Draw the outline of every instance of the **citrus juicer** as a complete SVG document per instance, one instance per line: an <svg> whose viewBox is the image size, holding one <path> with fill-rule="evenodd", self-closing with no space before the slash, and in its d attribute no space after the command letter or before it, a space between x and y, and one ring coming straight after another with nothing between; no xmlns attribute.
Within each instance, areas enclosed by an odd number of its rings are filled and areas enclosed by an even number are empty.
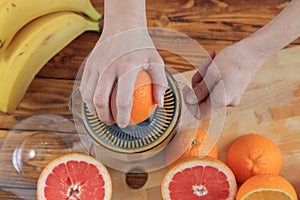
<svg viewBox="0 0 300 200"><path fill-rule="evenodd" d="M164 155L164 151L169 143L173 141L179 129L185 129L187 124L190 128L197 128L199 121L192 116L190 112L182 112L183 107L186 111L182 98L182 94L179 83L170 72L172 70L166 68L166 75L168 82L168 87L164 96L164 106L156 108L153 114L146 120L138 124L121 128L117 124L107 125L96 116L90 113L86 105L82 100L79 90L79 86L83 69L81 68L75 81L73 93L70 99L69 105L74 117L76 127L82 142L90 154L99 159L107 165L113 168L123 171L127 171L138 166L145 171L151 171L166 166ZM174 161L179 155L174 155ZM187 136L191 138L192 136Z"/></svg>
<svg viewBox="0 0 300 200"><path fill-rule="evenodd" d="M192 74L179 73L171 67L165 66L168 83L168 88L164 96L164 104L163 108L157 107L153 114L146 120L138 124L124 128L120 128L115 124L109 126L104 123L96 116L91 114L82 100L79 88L85 64L85 61L78 71L69 105L74 117L76 127L81 140L87 151L108 166L118 170L127 172L135 168L142 168L143 171L153 171L165 167L170 162L174 162L186 151L200 126L201 122L193 116L200 110L198 104L193 105L187 104L184 97L187 91L193 91L190 85ZM209 55L206 51L199 43L188 36L178 32L167 29L152 27L138 28L123 32L100 43L95 46L97 53L91 55L91 62L98 62L100 58L104 62L113 62L117 60L122 56L138 50L156 49L169 52L183 59L196 70L201 67ZM225 112L211 115L207 132L216 141L223 126ZM94 58L94 56L107 55L106 49L110 49L110 44L123 44L112 50L108 59L107 56ZM222 98L210 98L212 107L225 98L225 94ZM165 155L172 146L179 147L168 156L168 162L165 158ZM208 153L212 146L209 145L204 151ZM150 35L152 40L145 39L144 35ZM219 75L217 67L214 67L215 73ZM195 73L194 69L190 72Z"/></svg>

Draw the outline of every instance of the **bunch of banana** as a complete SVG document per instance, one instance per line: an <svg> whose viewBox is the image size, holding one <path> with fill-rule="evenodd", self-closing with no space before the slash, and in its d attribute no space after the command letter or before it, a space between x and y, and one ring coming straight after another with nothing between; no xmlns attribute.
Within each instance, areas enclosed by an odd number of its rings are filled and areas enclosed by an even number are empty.
<svg viewBox="0 0 300 200"><path fill-rule="evenodd" d="M82 33L86 31L100 31L98 21L102 15L96 11L89 0L43 0L43 2L36 0L4 0L0 5L0 45L2 49L0 51L0 110L7 113L12 113L16 108L26 92L32 80L42 67L56 54Z"/></svg>
<svg viewBox="0 0 300 200"><path fill-rule="evenodd" d="M88 16L95 21L99 20L101 16L93 6L89 0L34 0L3 0L0 4L0 50L3 51L9 44L11 40L14 36L20 29L22 27L31 21L36 18L53 12L62 11L73 11L83 13Z"/></svg>

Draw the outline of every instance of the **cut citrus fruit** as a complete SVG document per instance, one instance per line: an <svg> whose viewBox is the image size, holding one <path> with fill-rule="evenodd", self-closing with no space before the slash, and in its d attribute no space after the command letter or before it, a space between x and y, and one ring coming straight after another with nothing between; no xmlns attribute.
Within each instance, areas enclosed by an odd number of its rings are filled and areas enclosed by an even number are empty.
<svg viewBox="0 0 300 200"><path fill-rule="evenodd" d="M52 161L44 168L39 177L37 187L37 200L63 200L61 199L69 200L89 200L93 199L102 200L106 200L111 199L112 191L112 185L110 176L105 166L98 161L92 157L84 154L75 153L62 156Z"/></svg>
<svg viewBox="0 0 300 200"><path fill-rule="evenodd" d="M215 142L207 133L200 129L194 130L196 129L189 129L187 130L182 130L176 139L176 141L173 141L168 148L167 147L165 158L166 156L166 161L169 167L171 167L178 162L179 162L184 159L191 157L198 156L202 157L206 156L214 158L218 158L218 152L217 147L215 144ZM179 158L174 162L173 163L174 157L178 157L179 155Z"/></svg>
<svg viewBox="0 0 300 200"><path fill-rule="evenodd" d="M146 120L154 111L156 107L156 105L153 96L153 89L152 80L150 76L146 71L142 70L141 70L138 75L136 79L134 90L133 99L130 117L131 117L129 125L132 125L140 123ZM111 107L113 118L116 119L116 87L115 87L112 93L111 102Z"/></svg>
<svg viewBox="0 0 300 200"><path fill-rule="evenodd" d="M207 200L213 199L214 200L233 200L235 197L237 187L236 182L234 175L230 169L222 162L216 159L207 157L200 158L198 157L193 157L181 161L168 170L164 177L161 188L163 199L172 200L192 200L196 199Z"/></svg>
<svg viewBox="0 0 300 200"><path fill-rule="evenodd" d="M297 200L297 195L294 188L293 187L287 180L282 177L278 175L256 175L246 180L238 190L236 200L258 200L262 199L269 200Z"/></svg>
<svg viewBox="0 0 300 200"><path fill-rule="evenodd" d="M282 155L280 150L273 141L264 136L256 134L248 134L239 137L232 143L227 153L226 161L227 165L231 168L235 175L237 179L240 183L255 175L262 174L279 174L281 170L283 164L283 160Z"/></svg>

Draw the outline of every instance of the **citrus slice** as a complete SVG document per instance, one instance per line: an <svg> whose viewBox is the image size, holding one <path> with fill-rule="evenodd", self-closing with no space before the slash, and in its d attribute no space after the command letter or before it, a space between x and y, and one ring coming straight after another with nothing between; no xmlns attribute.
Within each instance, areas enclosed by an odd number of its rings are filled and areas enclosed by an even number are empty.
<svg viewBox="0 0 300 200"><path fill-rule="evenodd" d="M52 161L44 168L39 177L37 187L37 200L57 200L61 199L70 200L92 200L90 199L105 200L110 199L112 194L112 185L110 176L105 166L98 161L92 157L84 154L75 153L62 156Z"/></svg>
<svg viewBox="0 0 300 200"><path fill-rule="evenodd" d="M222 200L233 200L235 196L237 188L235 178L233 174L229 168L222 162L216 159L207 157L201 158L197 157L193 157L181 161L175 165L170 169L168 171L164 177L161 188L163 199L174 200L189 200L196 199L207 200L211 199Z"/></svg>
<svg viewBox="0 0 300 200"><path fill-rule="evenodd" d="M236 199L239 200L257 200L261 199L272 200L297 200L297 195L295 190L291 184L285 179L282 177L278 175L257 175L250 178L243 183L239 190L238 190Z"/></svg>

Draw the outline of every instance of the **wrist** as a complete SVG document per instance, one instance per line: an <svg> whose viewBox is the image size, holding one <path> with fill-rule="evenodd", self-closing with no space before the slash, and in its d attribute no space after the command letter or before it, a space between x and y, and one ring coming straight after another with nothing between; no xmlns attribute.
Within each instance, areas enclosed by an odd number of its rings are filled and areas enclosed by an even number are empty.
<svg viewBox="0 0 300 200"><path fill-rule="evenodd" d="M244 39L238 42L233 45L233 48L236 54L235 58L238 65L242 67L242 70L246 72L249 76L250 77L254 76L259 69L261 67L268 57L264 52L262 52L258 49L257 49L256 45L253 45L253 42L247 38Z"/></svg>
<svg viewBox="0 0 300 200"><path fill-rule="evenodd" d="M263 42L261 42L258 38L250 36L252 37L248 37L238 42L241 47L241 48L245 49L245 53L246 51L249 55L250 60L251 59L255 59L258 62L265 62L272 54L272 52L270 51L266 51L263 47Z"/></svg>
<svg viewBox="0 0 300 200"><path fill-rule="evenodd" d="M112 33L116 33L136 28L147 27L146 10L145 5L145 1L143 0L107 0L105 1L104 22L104 29L106 29L110 32Z"/></svg>
<svg viewBox="0 0 300 200"><path fill-rule="evenodd" d="M249 46L252 50L258 59L264 60L264 61L266 60L272 55L277 52L277 49L272 48L264 42L265 41L263 36L259 36L255 35L244 39L245 44Z"/></svg>

